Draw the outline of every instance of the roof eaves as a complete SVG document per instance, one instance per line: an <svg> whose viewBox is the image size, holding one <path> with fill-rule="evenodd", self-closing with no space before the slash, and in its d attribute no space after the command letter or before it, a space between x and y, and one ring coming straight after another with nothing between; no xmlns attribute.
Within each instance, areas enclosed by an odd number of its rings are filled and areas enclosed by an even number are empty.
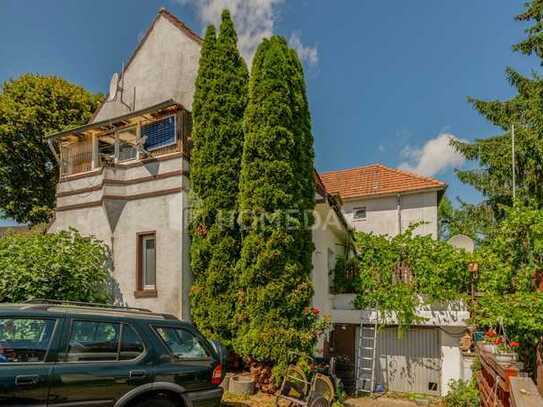
<svg viewBox="0 0 543 407"><path fill-rule="evenodd" d="M182 108L183 106L172 99L170 99L155 105L112 118L104 120L98 122L90 123L77 127L66 129L59 132L53 133L45 136L46 139L50 139L57 138L67 135L71 133L77 133L106 125L111 125L116 122L124 120L140 115L144 114L149 113L170 107L174 106L178 106Z"/></svg>

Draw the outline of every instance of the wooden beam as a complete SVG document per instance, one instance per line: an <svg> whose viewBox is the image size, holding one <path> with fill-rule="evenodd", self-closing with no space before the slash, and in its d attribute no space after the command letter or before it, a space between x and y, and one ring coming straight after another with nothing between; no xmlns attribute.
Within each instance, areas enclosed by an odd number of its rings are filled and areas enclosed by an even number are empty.
<svg viewBox="0 0 543 407"><path fill-rule="evenodd" d="M543 400L531 378L527 377L510 377L511 391L512 407L543 407Z"/></svg>

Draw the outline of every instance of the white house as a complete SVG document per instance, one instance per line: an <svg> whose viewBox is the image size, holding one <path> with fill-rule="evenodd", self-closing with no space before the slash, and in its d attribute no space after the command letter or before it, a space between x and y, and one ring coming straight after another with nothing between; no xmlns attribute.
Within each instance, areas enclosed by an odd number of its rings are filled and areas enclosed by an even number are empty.
<svg viewBox="0 0 543 407"><path fill-rule="evenodd" d="M106 243L111 251L115 298L118 302L190 319L189 296L191 281L188 226L190 178L191 110L201 44L201 38L169 12L161 9L120 74L113 74L107 99L98 109L88 124L51 135L49 143L59 162L60 169L55 216L49 230L53 232L73 227L86 235L92 235ZM354 357L357 331L365 311L353 310L351 297L331 293L330 276L337 256L346 254L351 228L393 235L403 230L412 222L428 221L417 230L437 237L437 205L446 185L439 181L375 165L356 169L315 175L317 223L312 232L315 246L312 275L315 293L313 304L332 317L335 327L331 341L321 343L318 352ZM430 360L437 366L455 366L435 379L436 370L424 370L438 386L432 393L443 392L449 377L461 377L455 334L463 325L464 314L447 309L428 311L432 318L424 328L432 347L420 360ZM406 363L415 360L409 349L398 357ZM386 348L382 353L389 356L393 350Z"/></svg>
<svg viewBox="0 0 543 407"><path fill-rule="evenodd" d="M191 278L188 229L190 174L191 109L202 39L170 13L162 8L119 76L114 73L107 99L97 110L87 125L53 134L49 142L60 163L60 180L58 184L55 217L49 229L51 233L72 227L87 235L93 235L107 244L111 251L116 300L121 303L176 315L190 320L189 297ZM347 226L335 197L328 194L315 172L316 191L316 213L329 221L313 230L313 238L316 249L313 255L313 275L316 280L328 279L329 268L344 249ZM329 286L317 283L316 293Z"/></svg>
<svg viewBox="0 0 543 407"><path fill-rule="evenodd" d="M424 317L425 321L408 330L404 337L399 337L395 319L384 320L386 328L379 332L376 353L376 383L391 391L425 393L437 395L447 394L449 379L466 378L470 376L471 357L463 355L459 347L459 338L465 334L469 313L462 303L449 303L418 309L418 315ZM328 193L338 197L342 203L341 210L346 220L354 230L384 235L393 236L404 231L412 224L419 224L414 233L438 237L438 205L447 185L439 180L376 164L357 168L321 173L320 177ZM329 284L326 290L319 289L313 303L331 315L334 328L324 351L339 358L338 368L345 384L353 390L355 384L360 341L360 326L375 323L378 314L373 310L358 310L353 307L354 294L334 294ZM324 290L328 295L321 295ZM318 285L326 281L322 279Z"/></svg>
<svg viewBox="0 0 543 407"><path fill-rule="evenodd" d="M421 176L401 170L386 167L380 164L373 164L357 168L321 173L321 178L329 193L340 195L343 202L342 211L349 222L355 230L370 233L393 236L404 231L412 224L419 222L425 222L414 231L422 235L431 235L436 239L438 234L438 204L446 188L446 184L433 178Z"/></svg>

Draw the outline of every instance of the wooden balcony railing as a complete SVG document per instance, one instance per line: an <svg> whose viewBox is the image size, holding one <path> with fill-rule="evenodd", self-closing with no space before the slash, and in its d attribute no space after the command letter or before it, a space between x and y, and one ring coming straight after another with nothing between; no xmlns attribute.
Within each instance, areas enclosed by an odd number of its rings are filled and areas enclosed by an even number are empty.
<svg viewBox="0 0 543 407"><path fill-rule="evenodd" d="M522 374L518 363L514 362L503 363L497 361L494 354L484 351L478 347L477 349L481 364L481 368L476 377L480 394L481 407L543 407L543 400L537 389L536 385L532 379Z"/></svg>
<svg viewBox="0 0 543 407"><path fill-rule="evenodd" d="M511 394L511 387L510 378L519 376L520 372L517 364L514 362L507 364L497 362L494 354L484 351L478 348L478 352L481 364L481 368L476 377L480 394L481 407L512 407Z"/></svg>

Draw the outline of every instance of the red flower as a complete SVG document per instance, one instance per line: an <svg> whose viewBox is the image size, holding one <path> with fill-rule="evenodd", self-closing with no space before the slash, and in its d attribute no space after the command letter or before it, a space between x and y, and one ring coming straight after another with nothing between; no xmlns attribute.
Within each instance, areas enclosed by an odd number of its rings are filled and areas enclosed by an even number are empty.
<svg viewBox="0 0 543 407"><path fill-rule="evenodd" d="M520 345L520 343L515 341L512 341L510 344L511 347L519 347Z"/></svg>
<svg viewBox="0 0 543 407"><path fill-rule="evenodd" d="M484 334L489 337L494 337L496 336L496 332L492 329L490 329Z"/></svg>
<svg viewBox="0 0 543 407"><path fill-rule="evenodd" d="M502 343L503 343L503 339L499 337L497 339L496 337L495 344L498 345Z"/></svg>
<svg viewBox="0 0 543 407"><path fill-rule="evenodd" d="M315 307L313 307L312 306L311 311L313 314L314 315L319 315L320 311L319 308Z"/></svg>

